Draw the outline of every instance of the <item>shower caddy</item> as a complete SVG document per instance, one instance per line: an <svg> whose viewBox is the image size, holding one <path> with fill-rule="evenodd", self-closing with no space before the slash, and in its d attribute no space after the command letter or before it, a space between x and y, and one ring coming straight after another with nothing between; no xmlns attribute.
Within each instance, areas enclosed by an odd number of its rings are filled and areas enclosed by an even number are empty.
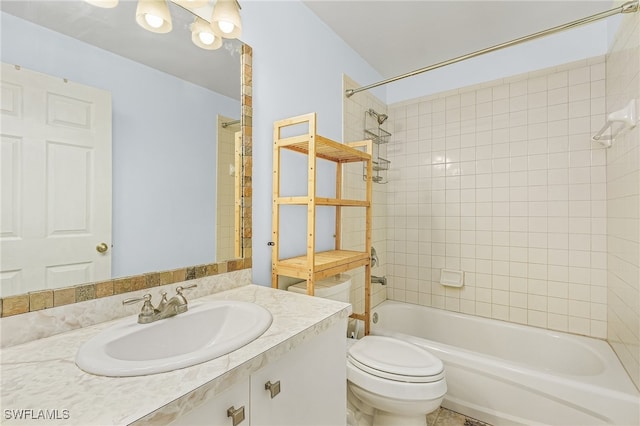
<svg viewBox="0 0 640 426"><path fill-rule="evenodd" d="M314 295L314 283L319 280L360 267L365 267L365 305L363 313L354 313L350 317L364 321L365 327L365 334L369 334L370 320L371 250L372 202L372 142L368 140L342 144L316 134L316 113L307 114L274 122L273 184L272 241L272 287L278 289L278 276L292 277L306 280L307 295ZM281 259L279 255L280 229L280 209L281 205L307 205L307 255ZM281 152L282 148L308 155L308 194L304 196L280 197L280 184ZM366 223L364 247L364 251L341 250L341 208L361 208L365 210ZM316 206L332 206L336 208L335 241L335 250L319 252L315 250ZM366 188L364 200L346 199L342 198L342 164L362 162L366 170ZM317 158L336 162L336 198L316 197L316 162ZM290 137L282 137L284 128L307 124L307 133Z"/></svg>
<svg viewBox="0 0 640 426"><path fill-rule="evenodd" d="M389 182L386 174L390 167L390 160L386 159L381 156L381 146L387 144L392 134L381 127L383 121L387 119L387 115L381 115L371 108L365 111L365 122L364 135L366 139L370 139L373 144L372 152L373 170L374 174L372 178L374 183L385 184ZM367 176L366 171L363 166L363 179L366 180ZM384 117L381 121L380 117Z"/></svg>

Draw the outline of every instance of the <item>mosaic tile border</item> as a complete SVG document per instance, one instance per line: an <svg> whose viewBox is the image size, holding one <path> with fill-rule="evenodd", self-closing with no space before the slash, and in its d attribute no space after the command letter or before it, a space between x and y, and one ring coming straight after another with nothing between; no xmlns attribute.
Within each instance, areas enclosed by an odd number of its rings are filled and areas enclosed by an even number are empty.
<svg viewBox="0 0 640 426"><path fill-rule="evenodd" d="M252 257L252 144L252 118L253 114L252 99L252 59L253 55L251 46L244 44L242 46L242 58L241 81L242 98L241 103L243 112L241 116L242 148L243 161L242 166L242 175L243 179L240 199L242 210L242 233L241 238L242 254L245 259Z"/></svg>
<svg viewBox="0 0 640 426"><path fill-rule="evenodd" d="M7 317L86 301L171 284L208 276L212 276L245 269L251 267L251 258L236 259L218 263L205 264L170 270L150 273L63 288L37 291L19 295L11 296L0 299L0 317Z"/></svg>
<svg viewBox="0 0 640 426"><path fill-rule="evenodd" d="M163 285L235 271L251 267L252 223L252 116L252 47L243 43L241 53L242 57L241 78L241 106L243 113L241 117L241 126L243 145L243 184L241 196L242 214L242 230L241 241L243 252L243 258L216 263L197 265L171 270L155 272L56 289L38 291L0 298L0 317L7 317L81 302Z"/></svg>

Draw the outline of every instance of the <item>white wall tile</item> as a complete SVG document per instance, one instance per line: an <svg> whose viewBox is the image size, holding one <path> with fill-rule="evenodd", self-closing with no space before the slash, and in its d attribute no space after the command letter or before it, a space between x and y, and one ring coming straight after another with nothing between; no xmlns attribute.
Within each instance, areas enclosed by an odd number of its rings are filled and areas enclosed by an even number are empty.
<svg viewBox="0 0 640 426"><path fill-rule="evenodd" d="M418 293L418 303L531 325L600 336L605 322L606 291L592 290L592 271L605 271L606 262L592 262L594 240L600 250L606 250L606 234L606 172L604 151L590 143L592 92L603 98L604 57L590 64L583 61L560 70L556 68L513 82L502 82L458 91L428 103L418 102L418 122L440 126L439 133L418 132L416 142L429 157L421 158L420 150L405 142L400 150L390 150L391 161L403 169L398 176L401 187L418 178L424 181L405 199L389 192L388 202L404 215L390 220L396 228L412 228L413 232L394 232L388 245L394 265L389 280L395 299L406 300L412 292ZM432 285L422 286L408 281L419 269L405 252L413 241L429 248ZM474 291L446 290L438 284L439 270L444 267L462 268L473 281L465 285ZM428 174L409 171L408 157L427 166ZM425 209L411 209L412 199L425 199ZM430 227L421 241L416 230L423 224ZM476 120L467 124L462 134L460 120ZM606 274L596 284L601 290L606 281ZM392 107L389 113L393 118L395 111Z"/></svg>
<svg viewBox="0 0 640 426"><path fill-rule="evenodd" d="M640 206L637 195L640 190L640 151L637 146L640 136L637 125L634 130L620 135L606 152L606 174L599 170L592 174L592 180L603 182L606 177L606 205L601 201L591 203L592 215L606 219L606 229L608 241L608 256L607 260L608 276L604 276L596 270L591 275L591 317L590 326L595 336L607 338L636 385L640 388L640 357L638 353L638 342L640 318L640 253ZM623 19L606 60L606 69L600 66L592 66L591 73L597 79L591 83L590 90L600 95L592 103L592 114L600 113L604 96L601 92L606 91L606 104L603 109L609 112L618 110L633 98L640 102L640 16L630 16ZM591 239L592 250L601 252L592 256L594 260L600 259L607 247L603 237ZM602 165L604 152L593 152L592 164ZM599 234L603 232L603 223L598 223L593 230ZM597 199L602 200L602 188L594 188ZM601 307L606 303L607 308L606 317ZM603 292L606 284L608 293ZM601 87L604 77L605 87Z"/></svg>

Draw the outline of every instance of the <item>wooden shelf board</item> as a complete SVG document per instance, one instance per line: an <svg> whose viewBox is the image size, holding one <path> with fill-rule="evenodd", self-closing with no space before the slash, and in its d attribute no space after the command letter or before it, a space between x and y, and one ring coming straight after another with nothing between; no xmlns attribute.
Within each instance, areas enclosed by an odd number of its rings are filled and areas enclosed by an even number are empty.
<svg viewBox="0 0 640 426"><path fill-rule="evenodd" d="M364 252L344 250L330 250L332 251L319 252L315 254L315 262L316 279L323 279L317 276L321 272L344 267L353 267L354 264L361 266L370 262L370 255ZM306 278L308 276L307 259L306 255L286 259L282 259L277 262L276 267L279 274L298 277L302 275ZM285 273L285 271L299 271L294 275L290 275L292 272Z"/></svg>
<svg viewBox="0 0 640 426"><path fill-rule="evenodd" d="M325 206L355 207L367 207L371 204L367 201L363 200L339 199L333 198L316 197L316 205ZM294 197L280 197L275 200L275 204L286 205L307 205L310 199L306 196L296 196Z"/></svg>
<svg viewBox="0 0 640 426"><path fill-rule="evenodd" d="M371 161L371 155L366 152L357 149L345 144L339 143L324 137L316 135L315 145L316 147L316 157L335 162L343 163L367 161ZM277 140L276 144L281 147L305 154L309 154L309 135L301 135Z"/></svg>

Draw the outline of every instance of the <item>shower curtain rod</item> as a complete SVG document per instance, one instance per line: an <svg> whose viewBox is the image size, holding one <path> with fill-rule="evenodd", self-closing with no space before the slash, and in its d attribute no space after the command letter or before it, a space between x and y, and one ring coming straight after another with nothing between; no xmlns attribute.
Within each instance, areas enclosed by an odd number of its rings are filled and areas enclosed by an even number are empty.
<svg viewBox="0 0 640 426"><path fill-rule="evenodd" d="M236 120L235 120L224 122L222 123L222 127L225 128L226 128L231 125L238 124L242 121L238 119Z"/></svg>
<svg viewBox="0 0 640 426"><path fill-rule="evenodd" d="M354 89L347 89L345 92L347 99L356 93L383 85L439 68L491 52L556 33L593 22L621 13L633 13L639 11L639 0L634 0L625 3L620 6L610 10L602 12L577 20L541 31L509 41L441 62L407 73L365 86Z"/></svg>

